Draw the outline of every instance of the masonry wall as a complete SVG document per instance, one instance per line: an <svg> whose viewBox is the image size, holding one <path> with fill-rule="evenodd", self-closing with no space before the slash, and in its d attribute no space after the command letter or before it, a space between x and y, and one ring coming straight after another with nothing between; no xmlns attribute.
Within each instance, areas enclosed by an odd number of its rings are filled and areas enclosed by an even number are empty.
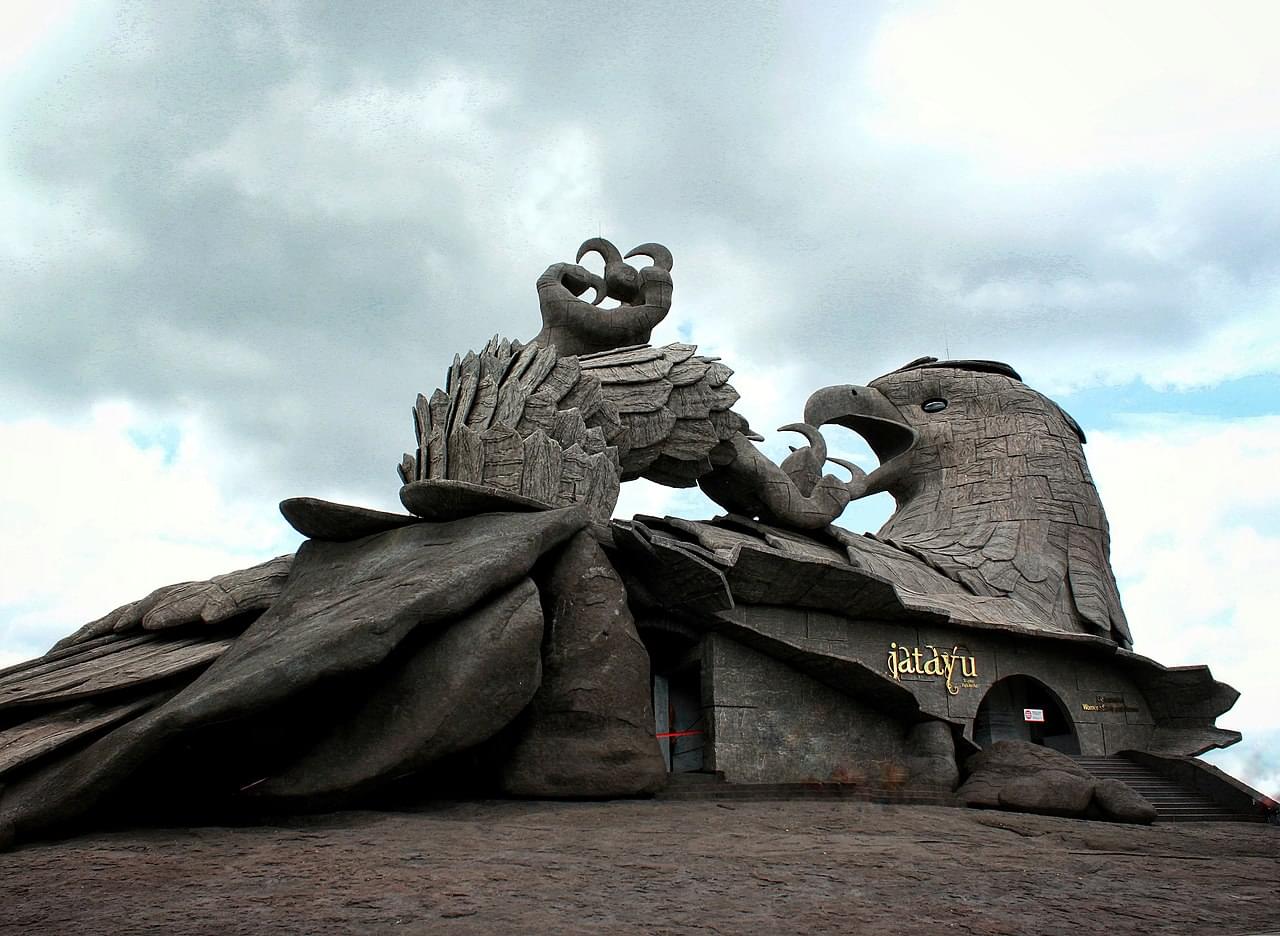
<svg viewBox="0 0 1280 936"><path fill-rule="evenodd" d="M812 652L854 660L886 676L891 643L913 648L937 647L973 656L977 676L950 694L942 678L904 673L900 682L914 693L926 712L964 724L966 737L973 738L973 722L983 697L995 682L1010 675L1027 675L1044 683L1058 696L1074 726L1082 754L1097 756L1129 749L1144 750L1150 744L1154 722L1143 694L1112 658L1088 643L1009 635L997 630L981 631L881 621L854 620L830 613L790 607L743 605L721 616L760 634Z"/></svg>
<svg viewBox="0 0 1280 936"><path fill-rule="evenodd" d="M758 783L840 780L876 784L902 775L905 726L781 662L723 636L710 633L703 648L704 709L711 734L706 768L722 771L729 782Z"/></svg>

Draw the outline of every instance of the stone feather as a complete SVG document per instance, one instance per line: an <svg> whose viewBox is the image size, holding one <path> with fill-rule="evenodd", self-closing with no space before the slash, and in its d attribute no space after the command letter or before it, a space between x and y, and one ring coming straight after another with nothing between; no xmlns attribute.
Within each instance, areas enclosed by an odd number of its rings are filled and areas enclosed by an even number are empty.
<svg viewBox="0 0 1280 936"><path fill-rule="evenodd" d="M692 345L674 343L659 347L640 345L581 355L559 356L554 348L494 339L478 354L471 352L454 360L446 390L437 390L430 400L420 396L413 412L418 443L416 453L406 453L398 469L404 482L437 478L464 481L505 489L557 505L584 500L593 514L605 520L616 502L619 482L642 477L670 486L691 487L732 451L726 444L734 435L749 431L745 419L731 410L739 395L727 381L732 372L715 359L697 356ZM530 453L546 448L545 456Z"/></svg>

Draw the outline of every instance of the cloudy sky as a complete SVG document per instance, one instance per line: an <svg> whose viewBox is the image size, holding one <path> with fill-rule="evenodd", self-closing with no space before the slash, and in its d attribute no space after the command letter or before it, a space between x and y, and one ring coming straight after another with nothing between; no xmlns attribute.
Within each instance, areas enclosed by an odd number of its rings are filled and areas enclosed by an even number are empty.
<svg viewBox="0 0 1280 936"><path fill-rule="evenodd" d="M1114 562L1139 650L1168 664L1205 663L1244 694L1221 724L1243 730L1247 740L1214 760L1270 793L1280 793L1276 612L1280 605L1280 283L1280 7L1273 3L707 3L697 4L363 3L357 15L331 3L6 1L0 21L0 666L36 655L75 627L166 582L206 577L293 550L298 541L274 507L282 497L305 494L394 509L414 394L439 385L451 357L496 333L528 339L539 327L533 279L597 233L624 247L657 239L674 251L675 307L654 340L690 340L734 366L744 414L764 429L797 419L808 392L829 382L863 382L920 354L1001 358L1067 407L1089 432L1088 454L1112 521ZM702 496L634 484L618 512L714 513ZM844 525L874 530L891 509L877 498L848 512ZM851 436L840 449L868 460Z"/></svg>

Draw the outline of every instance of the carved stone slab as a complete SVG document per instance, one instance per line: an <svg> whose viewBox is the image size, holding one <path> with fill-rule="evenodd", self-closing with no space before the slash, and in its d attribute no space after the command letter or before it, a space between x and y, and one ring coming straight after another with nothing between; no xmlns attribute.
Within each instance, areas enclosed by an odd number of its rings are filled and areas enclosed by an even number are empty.
<svg viewBox="0 0 1280 936"><path fill-rule="evenodd" d="M279 506L282 514L295 530L312 539L336 542L346 542L418 522L419 518L409 515L403 515L362 507L340 504L310 497L296 497L283 500Z"/></svg>
<svg viewBox="0 0 1280 936"><path fill-rule="evenodd" d="M552 509L552 505L515 492L463 481L442 479L416 481L402 486L400 493L401 501L417 518L433 521L447 521L477 514L504 511L526 512Z"/></svg>
<svg viewBox="0 0 1280 936"><path fill-rule="evenodd" d="M176 689L168 689L113 704L83 703L42 715L0 731L0 778L17 768L41 759L76 741L105 731L151 708L173 695Z"/></svg>
<svg viewBox="0 0 1280 936"><path fill-rule="evenodd" d="M157 681L208 664L223 654L233 641L229 636L210 640L205 634L167 639L148 636L128 641L124 646L109 646L83 655L65 658L43 671L25 671L0 684L0 712L15 707L68 702L85 699L123 688Z"/></svg>

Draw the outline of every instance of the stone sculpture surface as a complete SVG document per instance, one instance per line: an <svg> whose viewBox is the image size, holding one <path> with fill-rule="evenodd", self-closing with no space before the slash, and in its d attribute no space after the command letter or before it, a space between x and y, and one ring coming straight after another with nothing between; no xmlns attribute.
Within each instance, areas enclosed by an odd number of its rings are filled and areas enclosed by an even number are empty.
<svg viewBox="0 0 1280 936"><path fill-rule="evenodd" d="M879 718L875 733L913 782L950 788L959 777L957 755L974 750L947 698L910 689L859 654L813 632L940 627L1078 645L1140 686L1152 709L1151 749L1186 754L1239 739L1213 722L1236 698L1202 666L1169 670L1135 654L1110 566L1107 524L1082 452L1083 434L1068 415L1001 363L920 359L865 386L830 386L811 395L796 430L808 443L777 465L756 448L726 365L686 344L648 344L672 303L671 253L655 243L622 254L601 237L584 242L574 263L553 263L536 282L543 329L529 343L499 337L455 360L443 387L413 407L416 447L399 464L406 515L300 497L281 503L284 517L308 538L298 553L212 579L163 587L80 628L43 657L0 672L0 845L83 828L110 815L188 815L190 810L307 809L357 802L394 790L423 796L448 789L530 796L620 796L652 793L667 780L654 731L648 650L638 631L640 614L692 639L725 638L824 685L824 698L847 699L846 716ZM677 487L698 486L730 513L709 523L649 517L610 521L620 483L640 476ZM882 464L870 473L842 461L852 480L822 473L828 459L821 426L841 424L864 434ZM899 508L877 535L855 535L832 524L852 498L890 491ZM1119 791L1075 784L1077 798L1112 814L1143 812ZM1010 783L992 804L1034 809L1043 788ZM603 277L578 265L593 250L604 258ZM634 255L653 261L639 270L625 262Z"/></svg>
<svg viewBox="0 0 1280 936"><path fill-rule="evenodd" d="M674 487L700 486L713 500L730 510L764 516L790 528L822 528L835 519L851 499L850 487L833 476L816 473L826 459L822 437L802 423L784 427L807 434L816 453L806 448L778 467L756 449L746 419L731 409L739 397L728 381L733 372L717 359L698 356L691 345L648 346L651 329L667 315L672 298L670 251L652 243L629 252L654 257L656 263L637 272L606 239L596 238L583 244L577 259L594 250L605 256L605 276L598 277L576 264L553 264L537 281L543 328L530 344L495 337L482 351L454 359L446 388L418 398L414 412L416 452L404 455L399 470L406 487L401 498L410 511L427 516L458 495L459 486L502 492L518 503L552 506L583 502L595 518L607 521L617 500L619 482L641 477ZM596 303L608 296L623 302L617 309L602 309L577 297L590 288L596 289Z"/></svg>
<svg viewBox="0 0 1280 936"><path fill-rule="evenodd" d="M1109 526L1083 453L1084 433L1073 419L1052 401L1023 384L1019 375L1007 365L986 361L940 361L925 357L872 382L870 386L830 387L815 393L806 404L806 420L816 426L835 422L864 433L883 463L864 480L863 496L888 490L898 507L877 538L920 558L975 595L1009 597L1053 630L1101 634L1128 648L1133 644L1110 565Z"/></svg>

